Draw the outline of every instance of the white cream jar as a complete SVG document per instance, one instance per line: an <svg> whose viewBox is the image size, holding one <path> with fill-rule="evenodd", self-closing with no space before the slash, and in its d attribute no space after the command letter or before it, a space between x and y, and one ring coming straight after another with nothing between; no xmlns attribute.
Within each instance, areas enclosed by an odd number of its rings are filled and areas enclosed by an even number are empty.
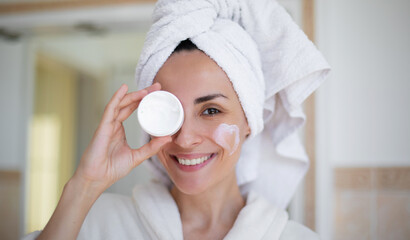
<svg viewBox="0 0 410 240"><path fill-rule="evenodd" d="M159 137L164 136L172 135L176 133L181 127L184 119L184 112L181 104L177 97L169 92L165 91L154 91L143 98L139 105L137 112L140 125L144 131L153 136Z"/></svg>

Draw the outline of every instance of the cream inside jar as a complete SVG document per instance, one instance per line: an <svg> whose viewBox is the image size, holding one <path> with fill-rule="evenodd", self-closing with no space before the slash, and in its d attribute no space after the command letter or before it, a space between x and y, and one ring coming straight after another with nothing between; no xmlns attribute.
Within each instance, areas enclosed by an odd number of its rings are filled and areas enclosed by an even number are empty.
<svg viewBox="0 0 410 240"><path fill-rule="evenodd" d="M184 119L184 112L181 104L177 97L169 92L165 91L154 91L143 98L139 105L137 112L138 116L138 120L142 129L150 135L158 137L172 135L176 133L181 127Z"/></svg>

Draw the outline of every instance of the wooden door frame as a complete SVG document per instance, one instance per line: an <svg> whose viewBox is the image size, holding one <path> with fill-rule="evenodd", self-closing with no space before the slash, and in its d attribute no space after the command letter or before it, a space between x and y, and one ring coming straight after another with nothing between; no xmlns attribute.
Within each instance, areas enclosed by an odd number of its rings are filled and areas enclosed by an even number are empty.
<svg viewBox="0 0 410 240"><path fill-rule="evenodd" d="M305 102L306 119L305 132L305 144L306 148L310 161L310 167L307 174L305 179L304 206L304 224L312 230L316 230L316 154L315 149L316 145L315 112L315 94L313 93ZM315 25L314 0L302 0L303 29L306 34L311 41L315 43Z"/></svg>

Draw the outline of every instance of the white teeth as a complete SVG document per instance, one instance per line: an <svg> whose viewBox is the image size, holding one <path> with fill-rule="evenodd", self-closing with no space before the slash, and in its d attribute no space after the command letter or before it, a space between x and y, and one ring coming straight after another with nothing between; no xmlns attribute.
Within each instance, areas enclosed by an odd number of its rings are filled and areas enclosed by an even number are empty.
<svg viewBox="0 0 410 240"><path fill-rule="evenodd" d="M200 164L207 160L212 156L210 154L209 156L205 156L200 158L191 159L187 159L177 158L178 162L183 165L195 165Z"/></svg>

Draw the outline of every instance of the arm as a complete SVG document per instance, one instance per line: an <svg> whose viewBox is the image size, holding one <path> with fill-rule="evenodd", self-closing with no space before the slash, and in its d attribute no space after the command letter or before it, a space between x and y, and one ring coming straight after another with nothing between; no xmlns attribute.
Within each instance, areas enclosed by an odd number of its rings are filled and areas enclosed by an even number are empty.
<svg viewBox="0 0 410 240"><path fill-rule="evenodd" d="M65 186L62 195L52 216L46 226L37 239L76 239L85 218L91 207L100 195L110 186L115 182L129 173L133 168L137 166L146 159L157 153L163 145L170 141L170 137L155 138L145 145L138 149L131 149L127 143L122 122L127 119L135 110L143 97L150 92L161 89L159 84L155 84L145 89L137 92L127 93L128 88L125 84L116 92L106 107L101 121L90 143L82 157L81 161L75 173Z"/></svg>

